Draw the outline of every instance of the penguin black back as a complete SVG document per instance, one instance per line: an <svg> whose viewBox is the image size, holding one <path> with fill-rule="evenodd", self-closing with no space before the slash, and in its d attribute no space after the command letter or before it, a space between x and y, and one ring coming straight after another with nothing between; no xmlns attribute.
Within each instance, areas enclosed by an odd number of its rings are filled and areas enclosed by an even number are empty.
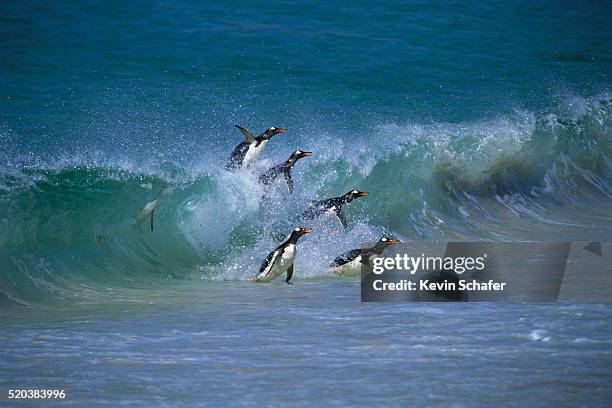
<svg viewBox="0 0 612 408"><path fill-rule="evenodd" d="M299 216L303 219L313 219L325 213L334 213L345 229L349 226L343 209L345 205L351 202L356 198L368 196L369 193L356 190L352 190L341 196L323 200L311 202L309 207Z"/></svg>
<svg viewBox="0 0 612 408"><path fill-rule="evenodd" d="M287 183L290 194L293 192L292 168L299 159L311 156L312 152L297 150L284 162L269 169L259 177L259 182L265 185L270 185L280 177L283 176Z"/></svg>
<svg viewBox="0 0 612 408"><path fill-rule="evenodd" d="M354 260L359 256L363 257L366 262L373 255L380 255L391 245L401 242L398 240L386 237L382 237L374 246L365 248L354 249L346 252L336 257L330 266L335 267L343 265Z"/></svg>
<svg viewBox="0 0 612 408"><path fill-rule="evenodd" d="M231 155L226 165L227 170L238 169L244 166L248 166L252 161L262 153L268 141L276 134L286 132L285 128L271 127L266 130L260 135L256 137L248 130L238 125L235 125L245 137L246 140L236 146Z"/></svg>
<svg viewBox="0 0 612 408"><path fill-rule="evenodd" d="M335 273L341 276L361 276L363 271L367 271L372 257L381 255L388 246L398 243L400 241L386 237L382 237L374 246L366 248L355 249L344 253L337 257L330 265L334 270Z"/></svg>

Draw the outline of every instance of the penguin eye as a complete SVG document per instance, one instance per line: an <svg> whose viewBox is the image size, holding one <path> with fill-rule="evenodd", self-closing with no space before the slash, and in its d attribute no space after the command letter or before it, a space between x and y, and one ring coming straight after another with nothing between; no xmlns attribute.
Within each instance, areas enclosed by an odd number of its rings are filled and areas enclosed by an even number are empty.
<svg viewBox="0 0 612 408"><path fill-rule="evenodd" d="M357 190L353 190L352 192L353 194L357 194L359 192Z"/></svg>
<svg viewBox="0 0 612 408"><path fill-rule="evenodd" d="M295 228L294 231L297 232L301 231L301 228Z"/></svg>
<svg viewBox="0 0 612 408"><path fill-rule="evenodd" d="M296 151L297 154L301 154L302 152L299 150Z"/></svg>
<svg viewBox="0 0 612 408"><path fill-rule="evenodd" d="M387 238L383 238L382 237L381 241L385 242L389 240Z"/></svg>
<svg viewBox="0 0 612 408"><path fill-rule="evenodd" d="M274 127L270 127L269 131L270 130L272 130L273 131L277 129Z"/></svg>

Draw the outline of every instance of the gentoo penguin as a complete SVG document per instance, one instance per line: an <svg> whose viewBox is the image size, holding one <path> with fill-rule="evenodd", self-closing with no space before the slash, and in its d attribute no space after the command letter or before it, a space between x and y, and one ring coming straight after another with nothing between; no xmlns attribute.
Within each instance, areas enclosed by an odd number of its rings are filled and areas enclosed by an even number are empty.
<svg viewBox="0 0 612 408"><path fill-rule="evenodd" d="M299 227L294 229L286 241L284 242L268 255L260 268L259 273L252 278L252 282L268 282L287 271L285 282L289 282L293 273L293 264L295 256L296 244L300 237L308 233L312 232L312 229L307 227Z"/></svg>
<svg viewBox="0 0 612 408"><path fill-rule="evenodd" d="M301 219L313 219L323 214L335 214L346 229L348 225L348 223L342 207L351 202L356 198L368 196L369 193L356 190L351 190L351 191L342 196L319 201L312 201L307 209L300 215Z"/></svg>
<svg viewBox="0 0 612 408"><path fill-rule="evenodd" d="M283 163L271 168L259 177L259 182L266 186L270 185L282 175L285 179L287 183L290 194L293 192L293 184L291 172L294 165L299 159L311 156L312 152L297 150L291 154L291 156Z"/></svg>
<svg viewBox="0 0 612 408"><path fill-rule="evenodd" d="M388 246L399 243L400 241L386 237L382 237L374 246L367 248L363 248L351 250L342 254L335 259L330 266L333 268L335 273L340 276L360 276L361 274L362 267L367 267L370 261L373 257L380 256Z"/></svg>
<svg viewBox="0 0 612 408"><path fill-rule="evenodd" d="M286 132L285 128L270 127L259 136L255 137L250 131L238 125L235 125L243 134L247 140L236 146L231 155L226 166L227 169L238 169L242 167L248 167L253 160L263 152L268 141L276 134Z"/></svg>
<svg viewBox="0 0 612 408"><path fill-rule="evenodd" d="M140 229L140 224L145 218L150 217L150 230L153 231L154 227L154 215L157 204L161 195L167 186L164 184L155 198L147 203L140 212L137 218L137 224Z"/></svg>

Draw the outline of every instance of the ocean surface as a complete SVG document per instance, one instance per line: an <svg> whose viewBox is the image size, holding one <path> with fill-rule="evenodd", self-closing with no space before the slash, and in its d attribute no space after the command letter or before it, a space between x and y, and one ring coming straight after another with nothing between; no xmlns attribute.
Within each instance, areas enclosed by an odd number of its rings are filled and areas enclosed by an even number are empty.
<svg viewBox="0 0 612 408"><path fill-rule="evenodd" d="M485 2L357 1L342 5L293 1L179 2L1 2L0 8L0 406L7 388L65 388L73 406L176 406L277 405L606 406L612 402L612 303L361 304L358 281L334 279L326 267L339 253L375 242L383 233L408 242L432 240L493 241L612 241L612 4L604 2ZM299 242L293 283L252 284L249 280L310 200L341 195L355 188L371 194L350 204L346 231L333 218L308 223L316 231ZM229 173L223 167L232 149L244 139L235 123L259 133L271 125L289 129L273 139L262 158L248 171ZM295 192L290 196L281 182L265 195L256 178L262 171L285 160L296 149L314 152L294 166ZM140 215L144 205L159 196L154 231Z"/></svg>

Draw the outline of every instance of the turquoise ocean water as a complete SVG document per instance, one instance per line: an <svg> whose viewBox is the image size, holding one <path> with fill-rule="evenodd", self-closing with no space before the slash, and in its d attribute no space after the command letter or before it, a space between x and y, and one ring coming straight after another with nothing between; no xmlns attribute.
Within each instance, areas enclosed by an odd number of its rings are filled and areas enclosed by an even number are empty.
<svg viewBox="0 0 612 408"><path fill-rule="evenodd" d="M418 240L553 241L557 240L608 241L612 240L612 7L604 2L354 2L342 5L302 2L28 2L0 3L0 383L0 387L66 387L75 406L112 406L124 399L136 406L219 405L305 405L308 399L326 405L387 404L528 405L605 405L609 400L612 307L605 303L425 305L360 304L358 281L336 281L325 268L338 253L367 244L386 233L408 242ZM300 244L294 284L252 285L248 280L309 200L341 195L355 187L372 195L349 206L349 228L343 232L335 222L314 221L315 232ZM272 125L289 129L275 138L252 171L229 173L222 168L230 152L243 138L234 123L259 132ZM289 196L280 184L265 201L256 180L261 171L286 159L296 148L314 152L294 168L296 191ZM153 233L136 221L141 208L162 189Z"/></svg>

